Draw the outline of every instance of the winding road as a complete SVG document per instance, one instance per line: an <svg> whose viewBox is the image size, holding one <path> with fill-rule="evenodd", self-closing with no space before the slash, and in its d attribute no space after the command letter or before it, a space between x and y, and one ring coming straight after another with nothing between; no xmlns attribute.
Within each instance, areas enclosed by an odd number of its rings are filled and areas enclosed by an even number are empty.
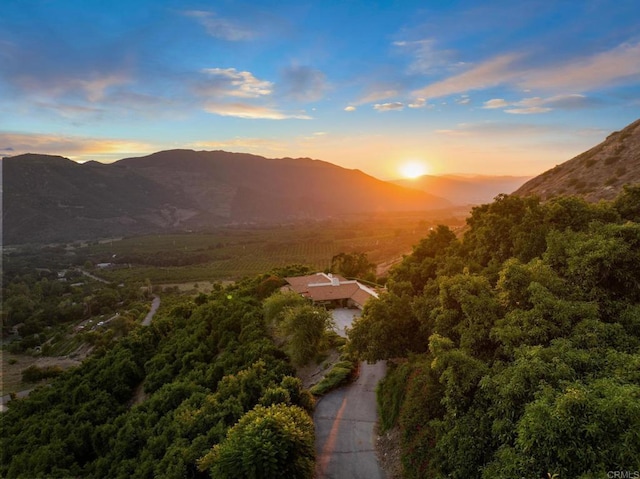
<svg viewBox="0 0 640 479"><path fill-rule="evenodd" d="M385 479L385 474L379 465L375 451L375 425L377 421L375 390L378 381L383 378L386 372L386 362L381 361L374 364L361 363L359 376L356 382L327 394L318 401L314 415L314 421L316 428L316 479Z"/></svg>
<svg viewBox="0 0 640 479"><path fill-rule="evenodd" d="M161 300L159 296L153 294L153 298L150 310L143 321L141 322L142 326L149 326L151 323L152 319L160 305Z"/></svg>

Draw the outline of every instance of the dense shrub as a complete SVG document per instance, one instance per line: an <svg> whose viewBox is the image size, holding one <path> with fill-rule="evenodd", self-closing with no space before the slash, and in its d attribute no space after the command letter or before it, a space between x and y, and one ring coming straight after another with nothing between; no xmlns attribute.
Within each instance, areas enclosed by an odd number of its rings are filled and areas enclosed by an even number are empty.
<svg viewBox="0 0 640 479"><path fill-rule="evenodd" d="M223 479L267 479L282 477L304 479L313 477L315 463L314 426L311 417L300 407L277 404L267 407L258 405L242 417L239 422L228 431L226 438L199 461L200 470L211 470L211 477Z"/></svg>
<svg viewBox="0 0 640 479"><path fill-rule="evenodd" d="M350 381L353 377L357 368L357 365L350 361L340 361L332 366L331 370L323 377L321 381L312 387L310 391L313 395L318 396L323 395L332 390Z"/></svg>
<svg viewBox="0 0 640 479"><path fill-rule="evenodd" d="M315 403L309 392L304 390L285 352L277 347L267 334L260 299L255 290L262 280L258 278L216 290L199 306L189 299L170 301L164 312L156 316L151 326L134 330L113 344L107 345L77 368L62 374L47 387L35 390L28 398L9 402L9 410L0 416L3 434L0 440L0 477L81 477L85 478L174 477L205 478L210 470L198 471L198 459L220 443L221 458L233 454L234 438L242 438L241 443L255 431L270 436L264 447L276 454L274 464L271 455L256 451L253 466L268 468L272 477L309 477L313 469L313 423L309 417ZM27 370L25 379L36 380L55 371L32 367ZM243 419L252 409L254 414Z"/></svg>
<svg viewBox="0 0 640 479"><path fill-rule="evenodd" d="M627 188L615 202L593 205L575 197L557 198L542 204L536 199L501 196L492 204L474 208L463 238L452 240L441 254L430 259L417 249L390 273L389 283L402 300L390 293L369 304L350 332L352 352L365 359L410 358L390 370L379 386L377 394L383 430L399 426L405 478L454 477L503 478L520 477L605 477L608 471L640 471L640 305L640 237L638 188Z"/></svg>

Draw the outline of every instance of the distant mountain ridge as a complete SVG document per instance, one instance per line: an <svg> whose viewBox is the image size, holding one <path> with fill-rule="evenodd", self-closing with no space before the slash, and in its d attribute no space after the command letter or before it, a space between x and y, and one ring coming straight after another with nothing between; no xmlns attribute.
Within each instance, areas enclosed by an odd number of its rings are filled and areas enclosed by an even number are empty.
<svg viewBox="0 0 640 479"><path fill-rule="evenodd" d="M626 184L632 185L640 183L640 120L637 120L620 131L611 133L603 142L583 153L555 167L532 179L513 193L520 196L535 195L544 200L557 196L566 195L576 195L584 198L589 201L596 202L602 199L609 200L614 199Z"/></svg>
<svg viewBox="0 0 640 479"><path fill-rule="evenodd" d="M456 205L482 204L491 202L499 193L510 193L522 185L532 177L528 176L520 176L448 175L437 176L431 175L426 175L413 179L393 180L394 183L403 186L418 189L446 199Z"/></svg>
<svg viewBox="0 0 640 479"><path fill-rule="evenodd" d="M92 161L81 164L60 156L28 154L3 159L3 244L60 241L189 229L195 230L240 223L273 223L322 218L344 214L384 211L422 211L449 207L451 203L435 196L382 181L356 170L349 170L326 162L304 158L269 159L255 155L216 151L168 150L137 158L127 158L108 165Z"/></svg>

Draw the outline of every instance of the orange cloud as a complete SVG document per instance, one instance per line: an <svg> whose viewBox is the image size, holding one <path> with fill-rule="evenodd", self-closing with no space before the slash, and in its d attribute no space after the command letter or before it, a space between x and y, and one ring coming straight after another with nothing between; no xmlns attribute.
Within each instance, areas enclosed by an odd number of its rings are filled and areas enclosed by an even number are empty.
<svg viewBox="0 0 640 479"><path fill-rule="evenodd" d="M272 120L295 119L311 119L311 117L303 113L292 113L294 114L284 113L275 109L267 107L242 103L209 103L204 107L207 112L223 116L229 116L248 119L268 119Z"/></svg>

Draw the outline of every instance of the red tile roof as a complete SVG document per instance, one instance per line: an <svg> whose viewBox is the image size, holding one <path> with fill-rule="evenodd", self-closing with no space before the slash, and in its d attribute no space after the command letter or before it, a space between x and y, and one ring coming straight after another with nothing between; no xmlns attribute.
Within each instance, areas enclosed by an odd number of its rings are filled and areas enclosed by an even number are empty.
<svg viewBox="0 0 640 479"><path fill-rule="evenodd" d="M349 281L338 275L334 275L322 273L318 273L311 275L284 278L292 289L302 295L318 302L350 299L360 306L363 307L367 300L373 297L377 297L377 294L371 289L354 280Z"/></svg>

